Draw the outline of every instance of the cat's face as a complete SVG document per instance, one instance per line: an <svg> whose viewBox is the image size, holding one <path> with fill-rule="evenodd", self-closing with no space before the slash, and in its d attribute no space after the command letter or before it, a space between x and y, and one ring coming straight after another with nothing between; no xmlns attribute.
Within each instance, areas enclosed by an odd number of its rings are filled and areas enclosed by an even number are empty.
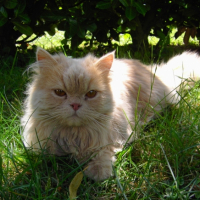
<svg viewBox="0 0 200 200"><path fill-rule="evenodd" d="M92 123L104 123L108 118L109 113L111 113L113 108L112 95L109 82L109 70L112 64L112 58L104 58L99 60L93 56L89 55L81 59L75 59L67 58L62 54L52 56L42 49L39 49L37 54L39 69L34 81L35 84L32 96L32 104L35 110L36 108L35 114L41 120L60 126L60 125L67 126L83 126Z"/></svg>

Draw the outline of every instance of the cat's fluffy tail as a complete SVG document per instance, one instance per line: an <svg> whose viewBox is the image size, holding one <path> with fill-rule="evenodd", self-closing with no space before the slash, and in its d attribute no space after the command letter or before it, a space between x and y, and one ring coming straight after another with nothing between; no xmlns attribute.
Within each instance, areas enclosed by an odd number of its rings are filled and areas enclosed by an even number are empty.
<svg viewBox="0 0 200 200"><path fill-rule="evenodd" d="M200 80L200 57L195 53L189 52L185 52L181 54L176 56L171 59L166 63L162 63L160 66L154 66L154 70L156 71L156 74L169 89L170 91L175 90L179 90L181 85L183 85L187 81L190 85L195 83L195 81Z"/></svg>

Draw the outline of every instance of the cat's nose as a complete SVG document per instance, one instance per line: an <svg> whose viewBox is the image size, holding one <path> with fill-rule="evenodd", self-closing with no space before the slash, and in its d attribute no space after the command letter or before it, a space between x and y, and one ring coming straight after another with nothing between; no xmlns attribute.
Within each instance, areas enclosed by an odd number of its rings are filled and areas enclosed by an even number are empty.
<svg viewBox="0 0 200 200"><path fill-rule="evenodd" d="M70 105L76 112L81 106L81 105L77 103L74 103Z"/></svg>

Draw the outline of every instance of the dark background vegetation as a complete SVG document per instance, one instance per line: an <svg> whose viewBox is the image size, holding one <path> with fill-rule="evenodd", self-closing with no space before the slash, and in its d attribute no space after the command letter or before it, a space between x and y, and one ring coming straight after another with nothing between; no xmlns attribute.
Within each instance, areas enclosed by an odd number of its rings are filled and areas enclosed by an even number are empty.
<svg viewBox="0 0 200 200"><path fill-rule="evenodd" d="M83 41L87 41L85 47L89 50L95 46L101 51L109 50L118 47L112 44L112 40L119 41L119 34L129 33L132 38L132 43L130 46L131 51L139 51L142 53L147 51L149 47L148 40L149 35L158 37L160 39L155 49L165 46L170 45L169 31L174 27L178 27L177 38L182 32L186 32L184 40L186 45L190 36L200 38L200 33L198 29L200 25L200 0L138 0L49 0L0 0L0 47L0 55L15 55L16 48L26 50L29 42L45 34L45 30L52 36L56 33L56 28L65 32L65 38L61 41L66 52L76 52L79 46ZM17 40L24 33L26 37L17 42ZM32 39L29 39L33 32L36 36ZM17 48L15 44L19 44Z"/></svg>

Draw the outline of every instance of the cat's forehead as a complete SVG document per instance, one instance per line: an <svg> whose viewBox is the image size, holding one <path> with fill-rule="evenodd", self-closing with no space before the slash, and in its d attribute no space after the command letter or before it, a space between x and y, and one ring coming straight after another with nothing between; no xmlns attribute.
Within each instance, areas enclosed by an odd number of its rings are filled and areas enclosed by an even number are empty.
<svg viewBox="0 0 200 200"><path fill-rule="evenodd" d="M67 66L63 74L63 81L68 92L75 93L79 92L84 92L88 90L91 83L92 78L87 66L85 62L84 64L84 59L67 59Z"/></svg>

